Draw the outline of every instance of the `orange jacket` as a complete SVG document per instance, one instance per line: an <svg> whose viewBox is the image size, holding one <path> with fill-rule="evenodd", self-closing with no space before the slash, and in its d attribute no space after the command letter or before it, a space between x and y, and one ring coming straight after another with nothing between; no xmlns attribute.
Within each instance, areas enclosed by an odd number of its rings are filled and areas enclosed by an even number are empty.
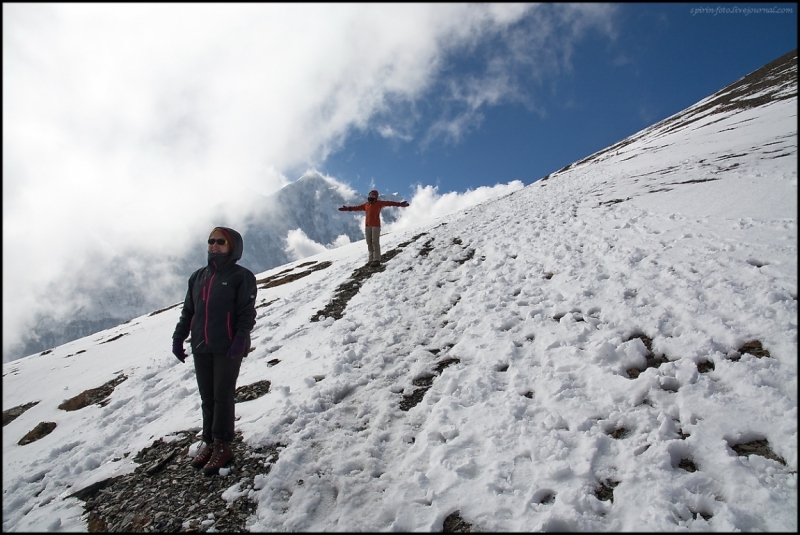
<svg viewBox="0 0 800 535"><path fill-rule="evenodd" d="M381 225L380 212L383 207L392 206L405 206L405 203L393 201L387 201L377 200L372 203L368 202L358 206L346 206L346 211L366 211L366 221L365 226L370 227L380 227Z"/></svg>

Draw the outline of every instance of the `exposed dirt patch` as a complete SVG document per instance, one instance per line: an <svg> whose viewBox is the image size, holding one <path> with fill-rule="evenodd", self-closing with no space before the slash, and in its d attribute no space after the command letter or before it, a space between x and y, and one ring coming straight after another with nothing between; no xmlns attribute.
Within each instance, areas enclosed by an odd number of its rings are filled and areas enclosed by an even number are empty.
<svg viewBox="0 0 800 535"><path fill-rule="evenodd" d="M438 362L435 368L435 373L423 375L412 380L412 384L418 387L411 394L403 396L399 404L400 409L404 411L408 411L422 401L427 391L432 385L435 378L443 372L449 366L460 362L459 359L450 357Z"/></svg>
<svg viewBox="0 0 800 535"><path fill-rule="evenodd" d="M102 342L99 342L102 344L112 342L117 340L130 333L122 333L118 335Z"/></svg>
<svg viewBox="0 0 800 535"><path fill-rule="evenodd" d="M473 258L475 254L475 249L473 248L469 248L466 252L464 256L465 257L463 257L454 261L458 264L463 264Z"/></svg>
<svg viewBox="0 0 800 535"><path fill-rule="evenodd" d="M81 409L93 404L98 404L101 408L108 404L110 400L109 398L116 387L127 379L127 375L121 374L119 376L104 384L99 387L87 390L76 396L61 403L58 408L67 411L73 411Z"/></svg>
<svg viewBox="0 0 800 535"><path fill-rule="evenodd" d="M460 510L450 514L444 519L442 531L444 533L470 533L472 525L463 520L460 515Z"/></svg>
<svg viewBox="0 0 800 535"><path fill-rule="evenodd" d="M619 485L619 481L612 480L608 480L604 482L601 482L599 486L595 488L594 495L601 501L611 501L613 504L613 489Z"/></svg>
<svg viewBox="0 0 800 535"><path fill-rule="evenodd" d="M240 403L256 399L265 395L270 392L271 382L267 380L262 380L251 384L238 387L235 392L235 403Z"/></svg>
<svg viewBox="0 0 800 535"><path fill-rule="evenodd" d="M8 375L16 375L19 373L19 369L17 368L10 368L9 371L2 374L2 377L6 377Z"/></svg>
<svg viewBox="0 0 800 535"><path fill-rule="evenodd" d="M431 238L423 244L422 248L419 251L418 256L428 256L428 255L434 248L432 244L434 240L435 239Z"/></svg>
<svg viewBox="0 0 800 535"><path fill-rule="evenodd" d="M763 439L729 446L740 456L758 455L776 461L785 466L786 462L783 458L778 455L771 449L767 440Z"/></svg>
<svg viewBox="0 0 800 535"><path fill-rule="evenodd" d="M315 322L319 321L327 317L331 317L337 320L342 318L347 304L360 290L361 285L375 273L379 270L385 269L383 265L373 268L367 266L363 266L356 269L348 280L341 284L336 290L333 298L325 307L312 317L310 321Z"/></svg>
<svg viewBox="0 0 800 535"><path fill-rule="evenodd" d="M461 361L457 358L451 357L450 358L446 358L437 363L434 369L436 374L439 375L448 367Z"/></svg>
<svg viewBox="0 0 800 535"><path fill-rule="evenodd" d="M270 301L267 301L256 306L255 308L257 309L261 308L266 307L276 302L276 301L280 299L278 298L275 299Z"/></svg>
<svg viewBox="0 0 800 535"><path fill-rule="evenodd" d="M708 179L696 179L680 182L668 183L671 185L679 185L690 184L701 183L719 180L719 178L712 178ZM738 166L738 164L736 164L731 167L732 168ZM727 170L731 168L726 168L721 170Z"/></svg>
<svg viewBox="0 0 800 535"><path fill-rule="evenodd" d="M574 309L569 312L559 312L553 315L553 320L558 322L569 313L571 314L576 322L584 322L585 318L579 309Z"/></svg>
<svg viewBox="0 0 800 535"><path fill-rule="evenodd" d="M285 274L288 272L294 270L285 270L273 276L258 280L256 282L260 289L265 289L278 286L298 280L318 271L325 269L331 266L333 263L328 261L319 263L311 262L296 267L306 266L308 265L317 264L302 272L291 274Z"/></svg>
<svg viewBox="0 0 800 535"><path fill-rule="evenodd" d="M234 461L227 475L207 477L190 465L191 459L188 455L189 446L199 440L193 432L185 431L176 434L178 439L167 443L162 438L138 453L135 460L139 465L133 473L101 482L73 493L75 497L86 501L84 508L88 514L88 532L203 532L207 531L228 532L245 532L247 519L256 512L257 502L251 499L246 491L254 489L256 476L268 474L272 464L277 460L281 444L251 448L243 442L239 433L231 445L234 455ZM222 499L222 493L237 482L246 494L231 502Z"/></svg>
<svg viewBox="0 0 800 535"><path fill-rule="evenodd" d="M149 314L148 317L152 316L183 305L185 303L181 302L180 302L175 304L155 311Z"/></svg>
<svg viewBox="0 0 800 535"><path fill-rule="evenodd" d="M681 459L679 462L677 467L691 473L696 472L698 469L697 465L693 461L689 459Z"/></svg>
<svg viewBox="0 0 800 535"><path fill-rule="evenodd" d="M623 439L631 435L632 432L628 429L624 427L619 427L608 434L615 439Z"/></svg>
<svg viewBox="0 0 800 535"><path fill-rule="evenodd" d="M39 401L34 401L29 403L17 406L7 410L3 411L2 416L2 427L10 423L29 409L39 403Z"/></svg>
<svg viewBox="0 0 800 535"><path fill-rule="evenodd" d="M409 410L421 402L423 398L429 387L427 388L423 388L417 389L410 394L403 397L399 404L399 408L403 411L407 411Z"/></svg>
<svg viewBox="0 0 800 535"><path fill-rule="evenodd" d="M663 355L655 355L652 350L652 339L642 333L631 336L628 340L639 338L643 343L647 351L645 356L646 362L645 370L634 368L627 370L627 374L629 378L635 379L648 368L657 368L670 361Z"/></svg>
<svg viewBox="0 0 800 535"><path fill-rule="evenodd" d="M48 435L56 428L57 424L54 422L41 422L18 441L18 445L26 445L36 441Z"/></svg>
<svg viewBox="0 0 800 535"><path fill-rule="evenodd" d="M679 421L675 421L678 427L677 432L681 440L684 440L692 435L688 434L690 433L685 433L683 430Z"/></svg>
<svg viewBox="0 0 800 535"><path fill-rule="evenodd" d="M632 198L628 197L624 199L614 199L606 201L600 202L597 206L610 205L615 204L627 201L631 199Z"/></svg>
<svg viewBox="0 0 800 535"><path fill-rule="evenodd" d="M550 490L545 489L544 491L540 491L540 495L537 497L533 497L537 504L544 505L548 505L554 503L556 497L556 493Z"/></svg>
<svg viewBox="0 0 800 535"><path fill-rule="evenodd" d="M762 343L758 340L752 340L745 343L738 351L741 354L747 353L752 355L758 358L766 357L770 357L769 351L762 347Z"/></svg>
<svg viewBox="0 0 800 535"><path fill-rule="evenodd" d="M697 364L697 368L699 373L704 374L702 373L707 373L715 370L715 365L713 361L704 361Z"/></svg>

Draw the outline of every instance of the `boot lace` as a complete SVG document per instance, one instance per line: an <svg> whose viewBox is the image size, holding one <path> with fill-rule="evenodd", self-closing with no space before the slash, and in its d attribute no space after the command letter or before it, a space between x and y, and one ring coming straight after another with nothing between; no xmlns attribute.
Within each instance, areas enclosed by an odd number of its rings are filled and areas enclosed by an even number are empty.
<svg viewBox="0 0 800 535"><path fill-rule="evenodd" d="M225 448L224 444L214 444L214 449L213 454L209 462L212 466L218 464L222 457L225 452Z"/></svg>

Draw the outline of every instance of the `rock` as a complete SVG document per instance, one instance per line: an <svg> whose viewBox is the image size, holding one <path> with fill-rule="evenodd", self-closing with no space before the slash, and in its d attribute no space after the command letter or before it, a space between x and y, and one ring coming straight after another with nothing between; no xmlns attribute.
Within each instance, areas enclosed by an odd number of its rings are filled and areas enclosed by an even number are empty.
<svg viewBox="0 0 800 535"><path fill-rule="evenodd" d="M222 493L233 484L241 482L243 487L252 487L255 476L269 474L271 465L277 458L281 445L253 448L243 443L241 435L237 435L231 446L234 452L234 461L229 475L208 477L191 467L187 452L190 445L200 440L194 432L181 431L178 440L166 442L160 439L138 453L134 459L138 466L134 472L108 481L91 495L83 493L75 497L86 497L84 509L88 512L88 532L199 531L236 532L246 531L246 522L256 511L257 503L245 495L230 503L222 499ZM214 514L214 522L200 522L209 518L208 514Z"/></svg>

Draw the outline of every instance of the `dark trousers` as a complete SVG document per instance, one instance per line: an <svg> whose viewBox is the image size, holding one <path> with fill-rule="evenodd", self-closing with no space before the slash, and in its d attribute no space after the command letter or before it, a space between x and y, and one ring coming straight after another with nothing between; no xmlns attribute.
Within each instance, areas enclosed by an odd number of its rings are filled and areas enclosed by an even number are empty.
<svg viewBox="0 0 800 535"><path fill-rule="evenodd" d="M193 357L198 385L200 394L203 420L203 440L208 443L212 443L212 439L231 443L234 437L235 407L235 389L241 363L242 357L231 359L223 353L194 353Z"/></svg>

